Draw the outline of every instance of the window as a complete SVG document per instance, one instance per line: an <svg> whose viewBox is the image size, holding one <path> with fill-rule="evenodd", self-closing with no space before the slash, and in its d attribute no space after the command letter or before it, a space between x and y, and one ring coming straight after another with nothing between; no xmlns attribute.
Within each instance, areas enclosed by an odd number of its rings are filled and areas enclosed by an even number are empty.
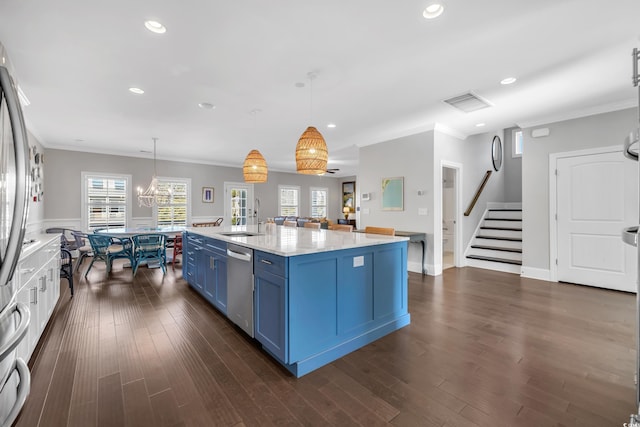
<svg viewBox="0 0 640 427"><path fill-rule="evenodd" d="M299 216L299 197L300 187L292 186L279 186L279 215L284 216Z"/></svg>
<svg viewBox="0 0 640 427"><path fill-rule="evenodd" d="M512 134L512 157L516 158L517 157L521 157L523 152L523 134L522 130L514 130Z"/></svg>
<svg viewBox="0 0 640 427"><path fill-rule="evenodd" d="M316 218L327 218L328 188L315 188L311 187L311 217Z"/></svg>
<svg viewBox="0 0 640 427"><path fill-rule="evenodd" d="M154 208L154 219L157 226L186 226L189 222L189 213L188 209L189 205L190 183L190 179L172 178L162 178L158 177L158 186L161 191L169 191L171 195L171 201L169 205L165 206L159 206Z"/></svg>
<svg viewBox="0 0 640 427"><path fill-rule="evenodd" d="M129 222L131 216L130 207L130 185L131 179L130 175L113 175L82 172L83 188L83 208L82 219L85 229L89 230L93 230L97 228L111 228L126 227Z"/></svg>

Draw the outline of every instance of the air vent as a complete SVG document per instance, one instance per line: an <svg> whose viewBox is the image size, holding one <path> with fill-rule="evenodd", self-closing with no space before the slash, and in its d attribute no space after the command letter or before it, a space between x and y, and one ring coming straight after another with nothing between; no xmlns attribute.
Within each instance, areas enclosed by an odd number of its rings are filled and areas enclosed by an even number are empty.
<svg viewBox="0 0 640 427"><path fill-rule="evenodd" d="M469 92L464 94L444 100L444 102L462 111L467 113L490 107L493 105L490 102L483 98L471 92Z"/></svg>

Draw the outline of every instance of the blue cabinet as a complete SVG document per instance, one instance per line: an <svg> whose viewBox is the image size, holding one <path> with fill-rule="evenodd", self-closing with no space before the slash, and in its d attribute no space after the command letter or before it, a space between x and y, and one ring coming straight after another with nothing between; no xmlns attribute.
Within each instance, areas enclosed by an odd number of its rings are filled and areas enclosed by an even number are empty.
<svg viewBox="0 0 640 427"><path fill-rule="evenodd" d="M288 283L286 278L287 272L286 268L287 264L286 258L258 251L254 252L254 325L255 337L263 346L266 350L283 363L288 363L287 343L286 334L287 330L288 308L286 291Z"/></svg>
<svg viewBox="0 0 640 427"><path fill-rule="evenodd" d="M296 256L286 258L256 251L254 268L255 274L255 315L256 337L262 346L297 376L303 375L408 324L410 319L407 307L407 279L406 264L407 242L398 243Z"/></svg>
<svg viewBox="0 0 640 427"><path fill-rule="evenodd" d="M187 261L184 266L186 273L186 279L188 283L224 314L227 312L227 266L226 243L218 240L186 233L186 238L183 238L183 258L186 254Z"/></svg>

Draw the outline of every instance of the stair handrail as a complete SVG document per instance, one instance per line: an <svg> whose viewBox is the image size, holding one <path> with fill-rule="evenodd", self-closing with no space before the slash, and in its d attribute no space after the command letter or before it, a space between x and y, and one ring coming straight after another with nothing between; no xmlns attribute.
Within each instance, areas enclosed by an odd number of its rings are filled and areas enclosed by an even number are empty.
<svg viewBox="0 0 640 427"><path fill-rule="evenodd" d="M487 170L479 187L475 194L475 195L464 214L464 216L469 216L474 207L478 200L485 186L493 171L491 170Z"/></svg>

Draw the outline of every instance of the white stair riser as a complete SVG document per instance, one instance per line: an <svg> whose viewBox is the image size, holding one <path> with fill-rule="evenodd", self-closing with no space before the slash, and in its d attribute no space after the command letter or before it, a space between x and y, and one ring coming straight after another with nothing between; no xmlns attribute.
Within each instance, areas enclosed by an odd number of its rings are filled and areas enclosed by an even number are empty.
<svg viewBox="0 0 640 427"><path fill-rule="evenodd" d="M476 255L495 258L499 258L515 260L522 260L522 254L520 253L503 251L482 249L470 248L468 255Z"/></svg>
<svg viewBox="0 0 640 427"><path fill-rule="evenodd" d="M522 217L522 212L520 211L488 211L486 217L489 218L514 218L521 219Z"/></svg>
<svg viewBox="0 0 640 427"><path fill-rule="evenodd" d="M474 245L493 246L522 249L522 242L518 242L502 240L486 239L475 238L473 243Z"/></svg>
<svg viewBox="0 0 640 427"><path fill-rule="evenodd" d="M509 221L489 220L485 219L484 223L483 221L483 226L495 227L514 228L522 228L522 221Z"/></svg>
<svg viewBox="0 0 640 427"><path fill-rule="evenodd" d="M519 265L507 264L495 262L479 260L471 259L466 259L466 266L481 268L505 272L512 273L520 275L522 267Z"/></svg>
<svg viewBox="0 0 640 427"><path fill-rule="evenodd" d="M479 232L480 235L491 236L505 237L516 238L520 238L521 240L522 235L521 231L502 230L484 229L480 229Z"/></svg>

